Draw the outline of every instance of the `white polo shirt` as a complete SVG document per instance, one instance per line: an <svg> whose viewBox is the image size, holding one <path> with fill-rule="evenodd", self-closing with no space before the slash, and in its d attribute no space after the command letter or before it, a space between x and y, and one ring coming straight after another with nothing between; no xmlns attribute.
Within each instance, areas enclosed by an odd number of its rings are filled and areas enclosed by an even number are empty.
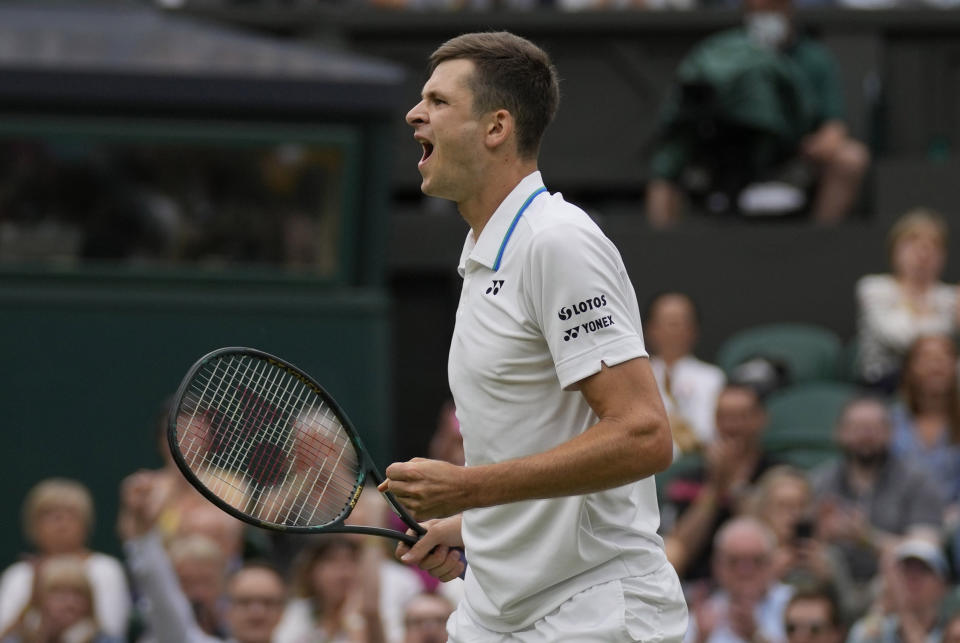
<svg viewBox="0 0 960 643"><path fill-rule="evenodd" d="M577 389L579 380L600 371L602 362L611 366L646 355L635 293L617 249L582 210L545 191L539 171L525 177L496 210L476 242L468 233L458 269L464 280L448 362L450 387L456 403L468 466L499 462L545 451L583 433L598 419ZM466 511L463 517L463 534L468 561L463 608L483 626L496 631L515 631L546 615L571 596L598 583L651 572L665 563L653 477L632 484L584 496L528 501Z"/></svg>

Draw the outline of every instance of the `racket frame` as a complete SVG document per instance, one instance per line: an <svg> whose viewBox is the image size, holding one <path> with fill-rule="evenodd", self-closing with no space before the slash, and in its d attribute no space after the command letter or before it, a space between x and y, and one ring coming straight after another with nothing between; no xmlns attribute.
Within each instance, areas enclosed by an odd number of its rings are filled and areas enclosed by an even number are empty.
<svg viewBox="0 0 960 643"><path fill-rule="evenodd" d="M239 346L229 346L216 349L199 358L189 369L177 390L168 416L167 440L174 462L191 485L216 506L235 518L257 527L277 532L309 534L330 533L352 533L385 537L403 541L409 545L415 544L426 531L409 513L390 491L381 492L393 510L416 534L412 535L388 528L345 524L346 520L352 512L364 488L368 473L378 486L385 480L360 438L356 429L342 408L328 392L306 372L289 362L259 349ZM286 525L262 520L244 513L223 500L203 484L187 463L179 447L177 436L177 423L182 402L197 372L209 362L229 355L244 356L263 360L294 377L316 394L334 413L358 454L360 473L357 483L357 488L343 512L334 520L323 525L305 526Z"/></svg>

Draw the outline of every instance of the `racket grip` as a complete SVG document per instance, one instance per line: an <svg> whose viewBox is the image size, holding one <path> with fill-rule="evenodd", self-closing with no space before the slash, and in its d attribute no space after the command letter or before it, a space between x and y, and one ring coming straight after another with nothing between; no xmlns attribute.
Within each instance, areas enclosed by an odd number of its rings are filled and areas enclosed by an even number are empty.
<svg viewBox="0 0 960 643"><path fill-rule="evenodd" d="M457 554L460 559L465 565L464 570L458 577L464 580L466 572L466 567L468 564L464 548L460 547L452 547L451 550L457 552ZM435 546L434 550L437 548Z"/></svg>
<svg viewBox="0 0 960 643"><path fill-rule="evenodd" d="M458 554L461 560L464 564L464 571L458 576L462 579L465 579L466 571L468 563L464 549L460 547L454 548L454 549Z"/></svg>

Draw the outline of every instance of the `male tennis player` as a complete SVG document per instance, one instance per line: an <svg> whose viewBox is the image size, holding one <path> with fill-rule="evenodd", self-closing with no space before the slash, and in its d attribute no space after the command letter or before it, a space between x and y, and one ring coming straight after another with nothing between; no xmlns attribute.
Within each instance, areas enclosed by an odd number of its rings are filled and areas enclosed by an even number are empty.
<svg viewBox="0 0 960 643"><path fill-rule="evenodd" d="M447 623L451 641L680 641L686 629L686 609L676 574L666 560L657 532L659 517L652 475L670 465L672 450L670 430L644 346L636 296L617 249L583 211L546 190L536 164L542 135L556 110L559 98L556 72L546 53L531 43L510 33L473 33L451 39L433 53L421 100L406 116L424 150L419 164L423 193L455 201L470 228L458 267L464 281L449 358L449 379L464 440L467 467L424 458L390 465L382 488L391 490L420 520L427 520L428 534L413 549L400 548L401 557L446 580L462 572L464 563L448 547L466 547L465 597Z"/></svg>

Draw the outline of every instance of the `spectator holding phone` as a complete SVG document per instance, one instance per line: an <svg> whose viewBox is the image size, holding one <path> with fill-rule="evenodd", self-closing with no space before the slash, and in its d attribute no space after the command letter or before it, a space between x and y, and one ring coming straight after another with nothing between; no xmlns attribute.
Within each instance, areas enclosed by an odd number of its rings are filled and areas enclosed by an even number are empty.
<svg viewBox="0 0 960 643"><path fill-rule="evenodd" d="M840 602L838 617L852 617L862 612L870 602L867 592L858 592L842 554L837 548L819 538L813 516L815 503L811 486L805 472L789 465L779 465L765 472L757 482L748 506L748 512L766 523L777 537L778 543L773 562L776 578L795 587L826 587L835 592Z"/></svg>

